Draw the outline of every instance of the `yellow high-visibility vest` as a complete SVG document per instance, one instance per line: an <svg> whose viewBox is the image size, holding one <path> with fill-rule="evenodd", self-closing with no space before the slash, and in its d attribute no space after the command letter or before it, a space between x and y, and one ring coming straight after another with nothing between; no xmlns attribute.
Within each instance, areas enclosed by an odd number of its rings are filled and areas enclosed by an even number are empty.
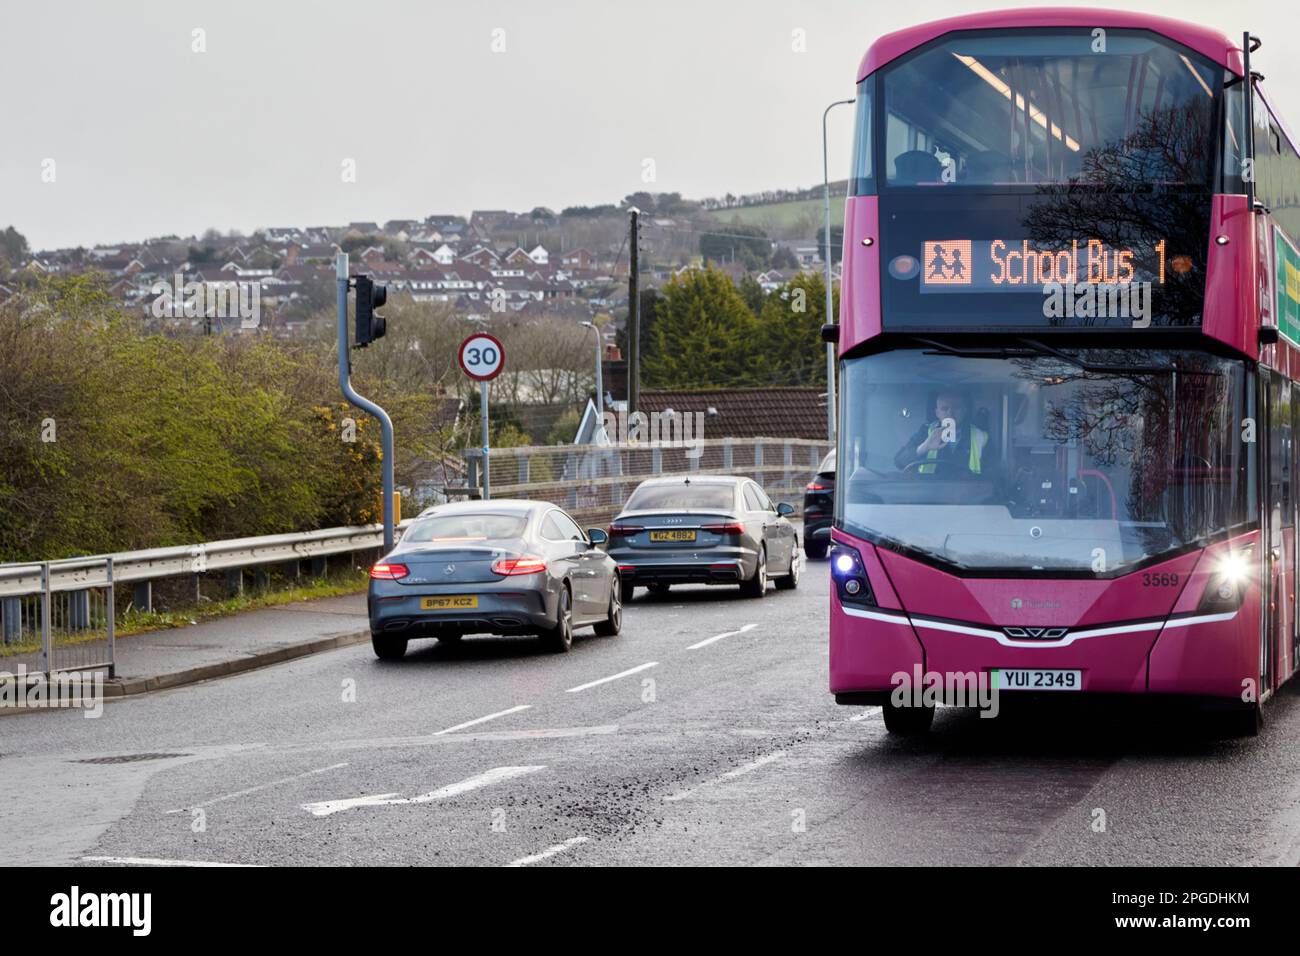
<svg viewBox="0 0 1300 956"><path fill-rule="evenodd" d="M983 447L987 444L988 434L981 429L970 425L971 436L968 460L968 469L975 474L981 474L981 458ZM918 471L923 474L931 474L935 472L936 465L932 463L920 465ZM938 449L931 449L927 454L927 459L933 463L938 457ZM928 427L927 438L931 437L940 426L933 424Z"/></svg>

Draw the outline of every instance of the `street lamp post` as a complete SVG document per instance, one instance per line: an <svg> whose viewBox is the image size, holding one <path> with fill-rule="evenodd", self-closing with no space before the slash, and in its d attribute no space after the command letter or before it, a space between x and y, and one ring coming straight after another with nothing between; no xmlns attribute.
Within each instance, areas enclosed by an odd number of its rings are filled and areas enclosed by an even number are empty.
<svg viewBox="0 0 1300 956"><path fill-rule="evenodd" d="M827 118L830 110L839 105L853 105L857 100L847 99L833 102L825 108L822 119L823 135L824 209L825 244L824 249L825 279L825 322L832 324L836 321L833 312L831 229L827 131ZM836 345L828 341L826 346L827 376L827 433L829 442L836 442L837 430L835 373L836 369Z"/></svg>
<svg viewBox="0 0 1300 956"><path fill-rule="evenodd" d="M596 353L595 374L596 408L599 417L603 419L603 405L602 338L599 328L592 322L583 322L582 325L591 329L596 332Z"/></svg>

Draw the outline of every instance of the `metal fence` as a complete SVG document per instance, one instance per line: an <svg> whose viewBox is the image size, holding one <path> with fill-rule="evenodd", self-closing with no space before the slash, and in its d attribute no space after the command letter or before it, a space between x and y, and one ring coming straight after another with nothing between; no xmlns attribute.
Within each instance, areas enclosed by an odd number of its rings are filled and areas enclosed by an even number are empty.
<svg viewBox="0 0 1300 956"><path fill-rule="evenodd" d="M0 564L0 672L16 673L20 664L30 673L104 668L113 676L116 616L116 587L126 584L132 587L131 602L141 611L152 607L152 581L185 576L195 581L195 593L201 575L224 570L231 593L242 589L244 569L274 565L291 566L296 575L300 561L310 561L313 573L323 573L327 556L382 549L383 526L371 525L205 543L39 563Z"/></svg>
<svg viewBox="0 0 1300 956"><path fill-rule="evenodd" d="M51 563L3 566L13 571L24 570L31 573L13 576L11 580L33 584L12 584L0 598L0 670L12 674L24 669L29 673L107 668L111 677L114 669L115 618L114 561L112 555L59 562L59 575L54 574Z"/></svg>
<svg viewBox="0 0 1300 956"><path fill-rule="evenodd" d="M646 478L663 475L715 474L742 475L755 479L774 500L785 500L801 511L804 487L833 445L825 441L778 438L734 439L707 439L689 444L644 444L533 446L490 450L490 495L494 498L518 498L549 501L563 507L579 519L600 522L613 518L636 485ZM469 488L481 488L481 449L465 450Z"/></svg>

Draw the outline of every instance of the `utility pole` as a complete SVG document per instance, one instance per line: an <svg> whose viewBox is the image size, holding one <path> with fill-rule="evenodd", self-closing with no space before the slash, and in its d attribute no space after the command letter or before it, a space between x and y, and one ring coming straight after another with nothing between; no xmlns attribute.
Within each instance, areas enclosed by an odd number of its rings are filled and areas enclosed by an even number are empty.
<svg viewBox="0 0 1300 956"><path fill-rule="evenodd" d="M627 413L630 417L637 409L639 404L640 382L640 317L639 294L639 209L631 206L630 215L629 315L627 332L628 352L627 372L628 380L628 402Z"/></svg>
<svg viewBox="0 0 1300 956"><path fill-rule="evenodd" d="M595 390L596 394L595 407L598 418L603 419L604 408L602 362L603 340L599 327L593 322L583 322L582 325L593 330L596 336L595 376Z"/></svg>

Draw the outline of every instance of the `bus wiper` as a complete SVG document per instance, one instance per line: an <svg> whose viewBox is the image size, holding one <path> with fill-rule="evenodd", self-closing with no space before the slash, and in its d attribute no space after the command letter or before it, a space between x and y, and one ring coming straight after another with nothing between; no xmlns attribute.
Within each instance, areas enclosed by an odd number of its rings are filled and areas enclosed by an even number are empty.
<svg viewBox="0 0 1300 956"><path fill-rule="evenodd" d="M959 347L929 339L917 337L915 341L927 346L934 351L928 351L924 354L940 354L964 358L988 358L1001 359L1031 356L1035 352L1022 349L1011 349L1004 346L990 347Z"/></svg>
<svg viewBox="0 0 1300 956"><path fill-rule="evenodd" d="M1170 366L1145 366L1087 362L1035 339L1024 338L1018 340L1027 348L1039 354L1054 357L1083 371L1104 374L1170 374L1177 370Z"/></svg>

